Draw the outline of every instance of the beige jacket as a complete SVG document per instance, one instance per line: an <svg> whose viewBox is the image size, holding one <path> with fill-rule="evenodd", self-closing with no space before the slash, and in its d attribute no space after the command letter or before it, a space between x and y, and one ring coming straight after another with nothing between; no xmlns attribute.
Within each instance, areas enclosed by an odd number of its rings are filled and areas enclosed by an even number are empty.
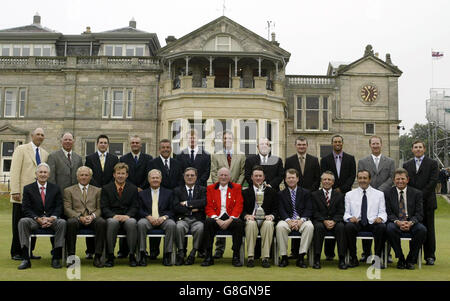
<svg viewBox="0 0 450 301"><path fill-rule="evenodd" d="M82 216L91 215L93 212L97 217L101 217L101 209L100 205L101 193L101 188L91 185L89 185L88 189L86 202L83 201L82 192L78 184L71 186L64 189L64 213L67 218L76 218Z"/></svg>
<svg viewBox="0 0 450 301"><path fill-rule="evenodd" d="M246 158L244 154L232 154L231 167L228 166L227 155L223 153L211 154L211 179L213 183L217 183L218 179L217 173L220 168L225 167L230 169L231 182L240 184L242 185L244 181L245 177L245 162Z"/></svg>

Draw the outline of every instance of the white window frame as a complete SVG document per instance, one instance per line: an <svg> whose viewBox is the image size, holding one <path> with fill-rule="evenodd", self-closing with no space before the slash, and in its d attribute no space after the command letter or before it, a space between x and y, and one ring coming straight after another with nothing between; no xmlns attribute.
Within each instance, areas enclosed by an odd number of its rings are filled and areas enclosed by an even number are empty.
<svg viewBox="0 0 450 301"><path fill-rule="evenodd" d="M18 117L21 118L25 117L26 113L26 109L28 92L26 88L19 88L18 91ZM21 107L23 103L23 114L21 114ZM22 92L24 92L24 97L22 100Z"/></svg>
<svg viewBox="0 0 450 301"><path fill-rule="evenodd" d="M218 51L231 51L231 45L232 41L231 40L231 36L221 35L217 35L215 39L215 50ZM219 43L219 38L228 38L228 44L223 44ZM218 48L224 46L228 46L228 49L226 50L224 50Z"/></svg>
<svg viewBox="0 0 450 301"><path fill-rule="evenodd" d="M374 122L365 122L364 125L364 135L373 136L371 135L376 135L376 123ZM367 125L369 124L373 124L373 133L368 133L367 130Z"/></svg>
<svg viewBox="0 0 450 301"><path fill-rule="evenodd" d="M146 52L146 45L144 44L104 44L103 47L103 55L106 56L137 56L136 52L138 48L143 50L142 51L142 56L145 56ZM112 54L110 55L106 53L106 48L108 47L112 47ZM116 53L116 47L121 47L121 51L120 53ZM127 55L127 50L132 50L134 54L130 55Z"/></svg>
<svg viewBox="0 0 450 301"><path fill-rule="evenodd" d="M331 110L330 103L331 95L327 94L295 94L294 97L294 132L329 132L331 125L330 114ZM319 111L319 124L318 129L306 129L306 115L307 111ZM319 97L319 109L306 109L306 97ZM326 110L327 114L326 115L328 123L328 128L326 129L323 128L324 126L323 114ZM328 103L327 109L324 109L323 103L326 96ZM302 99L301 108L298 108L298 100L299 96ZM297 115L297 114L300 109L301 113L301 119L300 124Z"/></svg>
<svg viewBox="0 0 450 301"><path fill-rule="evenodd" d="M5 88L4 91L4 117L7 118L16 118L17 116L17 96L18 98L17 91L18 91L17 88ZM11 114L9 115L7 115L7 105L8 101L7 94L9 92L13 92L13 96L12 100L9 100L12 102L11 107Z"/></svg>
<svg viewBox="0 0 450 301"><path fill-rule="evenodd" d="M23 139L16 139L12 140L6 139L0 141L0 159L1 157L0 164L0 174L3 175L9 176L10 174L10 172L5 172L3 171L4 165L4 161L7 160L11 160L12 162L12 153L11 156L3 156L3 143L6 142L10 142L14 143L14 151L16 150L17 146L21 145L25 142L24 141Z"/></svg>
<svg viewBox="0 0 450 301"><path fill-rule="evenodd" d="M124 118L125 108L126 99L124 98L126 97L124 89L116 88L112 88L111 91L111 118L116 119L122 119ZM123 113L119 116L120 115L115 115L114 109L115 109L116 102L121 102L122 112ZM115 97L115 92L119 92L122 93L122 100L116 100Z"/></svg>
<svg viewBox="0 0 450 301"><path fill-rule="evenodd" d="M110 97L110 92L108 88L104 88L102 91L102 118L109 118L110 116L111 111L110 104L111 106Z"/></svg>
<svg viewBox="0 0 450 301"><path fill-rule="evenodd" d="M125 111L125 115L127 119L129 119L133 118L134 108L134 96L135 94L133 89L128 88L124 91L126 91L126 102L125 107L126 105ZM131 93L131 98L130 96Z"/></svg>

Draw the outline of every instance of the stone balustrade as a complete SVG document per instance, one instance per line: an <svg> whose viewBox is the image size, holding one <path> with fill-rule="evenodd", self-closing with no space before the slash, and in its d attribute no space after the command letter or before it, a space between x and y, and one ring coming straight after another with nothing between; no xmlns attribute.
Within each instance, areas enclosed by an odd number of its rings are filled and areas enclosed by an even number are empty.
<svg viewBox="0 0 450 301"><path fill-rule="evenodd" d="M289 85L334 85L335 83L335 79L334 77L322 76L316 76L301 75L297 76L286 76L288 86Z"/></svg>

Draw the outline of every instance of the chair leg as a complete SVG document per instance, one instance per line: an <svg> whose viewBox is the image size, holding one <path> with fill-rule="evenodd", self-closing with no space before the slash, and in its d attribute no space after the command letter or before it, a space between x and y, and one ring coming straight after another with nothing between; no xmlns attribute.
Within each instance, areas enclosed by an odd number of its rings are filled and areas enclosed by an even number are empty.
<svg viewBox="0 0 450 301"><path fill-rule="evenodd" d="M177 244L173 243L172 252L172 264L175 265L176 261L176 245ZM166 238L164 235L164 244L165 242Z"/></svg>
<svg viewBox="0 0 450 301"><path fill-rule="evenodd" d="M312 267L314 264L314 255L313 244L311 244L310 248L308 250L308 255L309 265Z"/></svg>
<svg viewBox="0 0 450 301"><path fill-rule="evenodd" d="M278 250L276 237L273 238L274 258L274 263L277 267L279 263L279 259Z"/></svg>
<svg viewBox="0 0 450 301"><path fill-rule="evenodd" d="M31 258L31 254L32 250L31 243L32 237L30 234L29 239L29 249L28 247L29 258Z"/></svg>
<svg viewBox="0 0 450 301"><path fill-rule="evenodd" d="M244 265L245 255L245 237L243 237L242 240L242 242L240 250L240 261L242 265Z"/></svg>
<svg viewBox="0 0 450 301"><path fill-rule="evenodd" d="M385 245L384 251L383 262L386 269L388 266L388 243L386 240Z"/></svg>
<svg viewBox="0 0 450 301"><path fill-rule="evenodd" d="M422 267L422 248L421 246L419 250L418 261L418 266L420 270Z"/></svg>

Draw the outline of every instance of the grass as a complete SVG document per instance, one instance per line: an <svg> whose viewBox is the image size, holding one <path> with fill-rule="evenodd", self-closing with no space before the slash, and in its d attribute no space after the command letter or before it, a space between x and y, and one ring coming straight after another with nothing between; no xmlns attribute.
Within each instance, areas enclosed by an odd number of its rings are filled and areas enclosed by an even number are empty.
<svg viewBox="0 0 450 301"><path fill-rule="evenodd" d="M366 274L369 265L360 265L359 267L342 271L337 269L337 261L329 262L322 261L322 269L318 270L297 268L293 259L288 267L284 268L273 266L269 269L262 268L258 261L256 267L251 269L246 267L236 268L231 265L231 240L227 239L227 246L224 260L216 260L214 266L204 268L200 266L201 259L196 259L196 263L192 266L168 267L163 266L161 257L155 261L151 261L147 267L141 267L133 268L129 267L127 259L116 260L116 266L111 269L99 269L92 266L92 262L84 259L85 239L79 239L77 245L77 254L81 259L81 281L127 281L131 280L138 281L277 281L281 280L290 281L319 281L324 280L335 281L368 281ZM50 241L45 238L38 239L35 254L42 255L42 260L32 260L32 268L25 271L16 270L19 262L10 259L11 230L11 207L8 196L0 196L0 265L1 269L0 280L25 280L34 281L51 280L56 281L67 280L65 268L57 270L50 267ZM437 260L435 266L427 266L423 265L420 271L417 266L414 271L396 270L395 264L390 264L388 269L381 270L381 281L438 281L446 281L450 280L450 225L450 205L443 198L438 197L438 208L436 212ZM409 250L406 242L403 249L405 253ZM361 246L359 241L358 254L361 250Z"/></svg>

